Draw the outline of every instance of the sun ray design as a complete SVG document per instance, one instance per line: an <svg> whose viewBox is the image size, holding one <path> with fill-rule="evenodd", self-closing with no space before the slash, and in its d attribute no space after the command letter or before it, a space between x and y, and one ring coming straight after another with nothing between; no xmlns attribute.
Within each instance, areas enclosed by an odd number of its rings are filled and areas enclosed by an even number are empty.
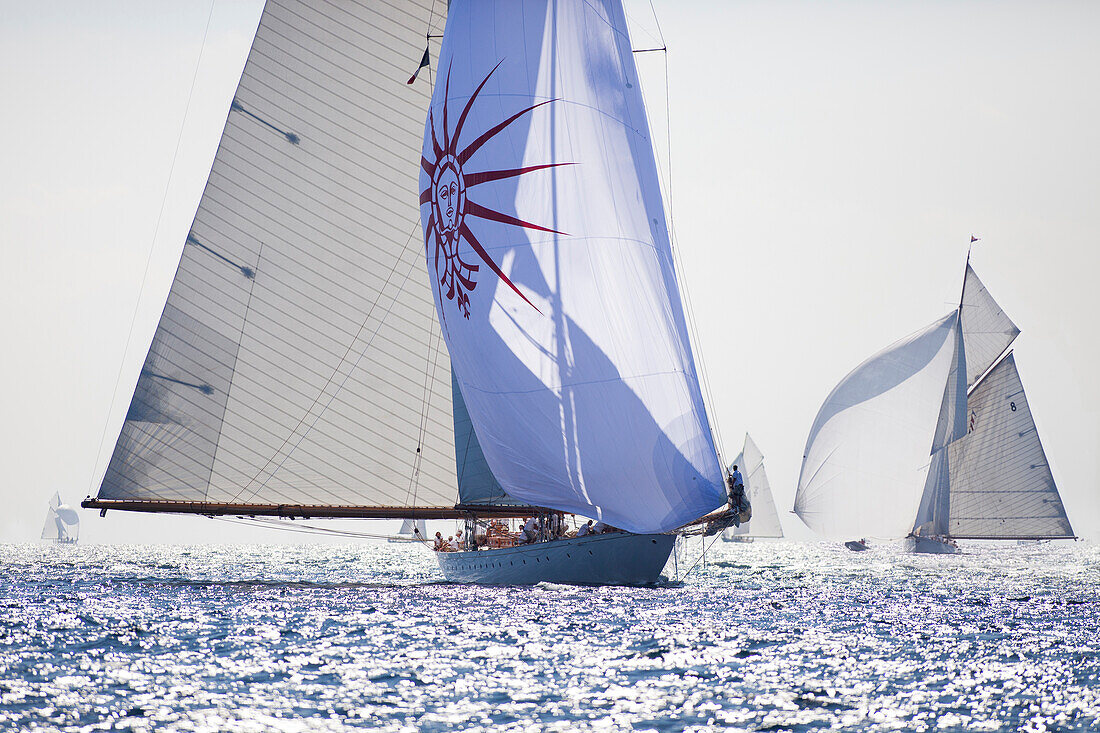
<svg viewBox="0 0 1100 733"><path fill-rule="evenodd" d="M559 100L551 99L526 107L482 133L463 148L459 148L465 124L476 100L494 72L500 67L501 61L485 77L473 92L459 115L453 131L449 127L449 69L445 82L441 130L437 130L434 109L429 110L429 129L432 160L422 154L421 167L428 179L428 185L419 195L419 204L430 204L430 211L424 228L426 253L436 272L435 284L445 318L444 298L455 301L458 311L468 320L470 316L470 294L477 286L476 274L480 271L480 263L465 261L459 252L459 242L464 241L489 269L535 310L541 312L503 272L471 228L469 219L476 218L536 231L558 234L564 233L473 202L468 197L469 189L482 184L513 178L543 170L575 164L567 162L471 172L463 169L473 155L494 137L514 122L542 106Z"/></svg>

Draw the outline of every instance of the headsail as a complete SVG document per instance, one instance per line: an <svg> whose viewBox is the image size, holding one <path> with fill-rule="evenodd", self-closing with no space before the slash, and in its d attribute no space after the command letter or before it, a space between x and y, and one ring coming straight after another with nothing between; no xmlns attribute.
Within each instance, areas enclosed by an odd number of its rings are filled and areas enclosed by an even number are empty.
<svg viewBox="0 0 1100 733"><path fill-rule="evenodd" d="M763 538L780 538L784 536L764 466L764 456L747 432L743 449L731 465L737 465L743 476L747 495L752 508L751 519L737 527L725 531L732 535L744 535Z"/></svg>
<svg viewBox="0 0 1100 733"><path fill-rule="evenodd" d="M618 1L525 2L520 13L515 3L502 1L452 5L439 61L439 77L425 129L420 189L428 269L454 370L488 465L508 495L531 503L603 518L608 523L634 531L664 531L724 504L723 480L689 344L648 128L623 10Z"/></svg>
<svg viewBox="0 0 1100 733"><path fill-rule="evenodd" d="M961 308L963 337L966 351L966 371L968 376L967 387L972 386L989 369L1011 344L1020 332L1018 328L996 302L968 263L966 269Z"/></svg>
<svg viewBox="0 0 1100 733"><path fill-rule="evenodd" d="M986 538L1043 537L1072 537L1073 533L1038 435L1013 357L1010 352L978 385L969 396L968 434L949 447L951 479L949 534L954 537Z"/></svg>
<svg viewBox="0 0 1100 733"><path fill-rule="evenodd" d="M945 384L956 354L957 312L952 312L924 329L892 345L865 361L836 386L824 403L809 433L793 509L808 526L824 535L839 538L864 536L901 537L908 533L919 502L929 466L929 451L934 437Z"/></svg>
<svg viewBox="0 0 1100 733"><path fill-rule="evenodd" d="M438 34L443 18L438 3L362 4L268 0L227 120L214 164L98 499L250 504L257 506L363 506L452 505L455 500L449 362L440 337L422 257L417 206L412 199L429 82L407 85L409 73L423 56L426 32Z"/></svg>

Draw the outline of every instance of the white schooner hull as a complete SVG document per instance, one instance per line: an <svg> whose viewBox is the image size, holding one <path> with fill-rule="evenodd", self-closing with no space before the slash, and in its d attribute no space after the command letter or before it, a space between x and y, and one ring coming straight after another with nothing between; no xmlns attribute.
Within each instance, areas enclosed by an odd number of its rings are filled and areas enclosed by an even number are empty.
<svg viewBox="0 0 1100 733"><path fill-rule="evenodd" d="M528 585L544 582L586 585L647 585L656 583L675 545L676 536L671 534L646 534L612 533L607 534L557 540L515 547L464 552L436 553L444 577L450 582L495 585Z"/></svg>

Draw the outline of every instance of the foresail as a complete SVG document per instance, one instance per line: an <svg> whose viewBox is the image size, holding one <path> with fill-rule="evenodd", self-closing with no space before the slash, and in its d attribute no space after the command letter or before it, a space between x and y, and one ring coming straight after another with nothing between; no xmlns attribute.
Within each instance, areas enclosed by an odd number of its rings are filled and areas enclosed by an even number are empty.
<svg viewBox="0 0 1100 733"><path fill-rule="evenodd" d="M745 535L764 538L783 538L783 532L764 466L764 456L750 436L746 433L743 449L731 465L737 465L744 478L746 490L752 509L752 519L729 531L732 535Z"/></svg>
<svg viewBox="0 0 1100 733"><path fill-rule="evenodd" d="M522 3L502 1L452 4L439 63L439 78L424 131L420 197L426 255L440 318L458 382L487 463L507 494L530 503L600 518L632 531L664 531L700 516L724 504L723 480L690 349L645 112L622 7L617 0Z"/></svg>
<svg viewBox="0 0 1100 733"><path fill-rule="evenodd" d="M452 374L452 390L455 438L456 471L460 505L527 505L509 497L491 472L475 432L458 384L457 378Z"/></svg>
<svg viewBox="0 0 1100 733"><path fill-rule="evenodd" d="M946 381L956 352L955 328L958 313L954 312L873 356L844 378L826 399L809 433L795 500L795 512L810 527L825 536L850 539L859 536L900 537L908 533L919 503L930 461L929 456Z"/></svg>
<svg viewBox="0 0 1100 733"><path fill-rule="evenodd" d="M972 386L996 361L1001 354L1009 347L1020 331L1000 307L968 263L966 270L963 291L961 318L966 354L967 387Z"/></svg>
<svg viewBox="0 0 1100 733"><path fill-rule="evenodd" d="M949 534L956 537L992 538L1035 537L1072 537L1073 533L1038 435L1013 357L1010 353L972 391L969 398L968 435L949 447L951 475Z"/></svg>
<svg viewBox="0 0 1100 733"><path fill-rule="evenodd" d="M455 500L449 362L439 333L423 261L414 192L424 114L429 100L430 80L406 83L424 54L426 34L440 33L442 4L427 0L395 4L268 0L223 132L222 139L159 324L98 495L99 499L231 502L254 505L371 506L452 505Z"/></svg>

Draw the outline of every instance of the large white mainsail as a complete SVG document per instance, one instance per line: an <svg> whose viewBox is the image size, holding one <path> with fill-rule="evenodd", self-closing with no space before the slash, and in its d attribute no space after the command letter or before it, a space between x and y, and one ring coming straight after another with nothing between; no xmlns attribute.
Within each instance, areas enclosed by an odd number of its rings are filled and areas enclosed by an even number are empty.
<svg viewBox="0 0 1100 733"><path fill-rule="evenodd" d="M962 538L1053 537L1072 538L1074 534L1058 492L1030 410L1011 351L975 388L969 398L968 433L949 447L951 480L948 535Z"/></svg>
<svg viewBox="0 0 1100 733"><path fill-rule="evenodd" d="M764 456L747 432L742 451L732 462L731 467L736 465L743 476L745 488L752 510L752 515L749 521L724 531L726 535L735 537L746 536L757 538L782 538L784 535L764 465Z"/></svg>
<svg viewBox="0 0 1100 733"><path fill-rule="evenodd" d="M723 480L687 336L649 132L623 10L618 1L516 2L453 2L439 60L439 76L425 129L420 187L426 255L441 323L461 392L489 468L508 495L535 504L592 516L635 532L665 531L699 517L724 503Z"/></svg>
<svg viewBox="0 0 1100 733"><path fill-rule="evenodd" d="M439 333L423 259L416 201L417 166L430 83L405 83L424 53L426 34L440 34L445 7L430 0L392 4L267 0L225 127L221 142L172 287L97 498L87 505L147 510L228 511L238 505L302 514L292 507L453 505L455 497L450 367ZM184 508L167 501L202 502Z"/></svg>
<svg viewBox="0 0 1100 733"><path fill-rule="evenodd" d="M957 315L955 311L871 357L842 380L824 402L809 433L793 509L810 528L828 537L845 538L864 536L900 537L908 533L919 504L929 466L929 452L935 433L945 385L957 353Z"/></svg>

